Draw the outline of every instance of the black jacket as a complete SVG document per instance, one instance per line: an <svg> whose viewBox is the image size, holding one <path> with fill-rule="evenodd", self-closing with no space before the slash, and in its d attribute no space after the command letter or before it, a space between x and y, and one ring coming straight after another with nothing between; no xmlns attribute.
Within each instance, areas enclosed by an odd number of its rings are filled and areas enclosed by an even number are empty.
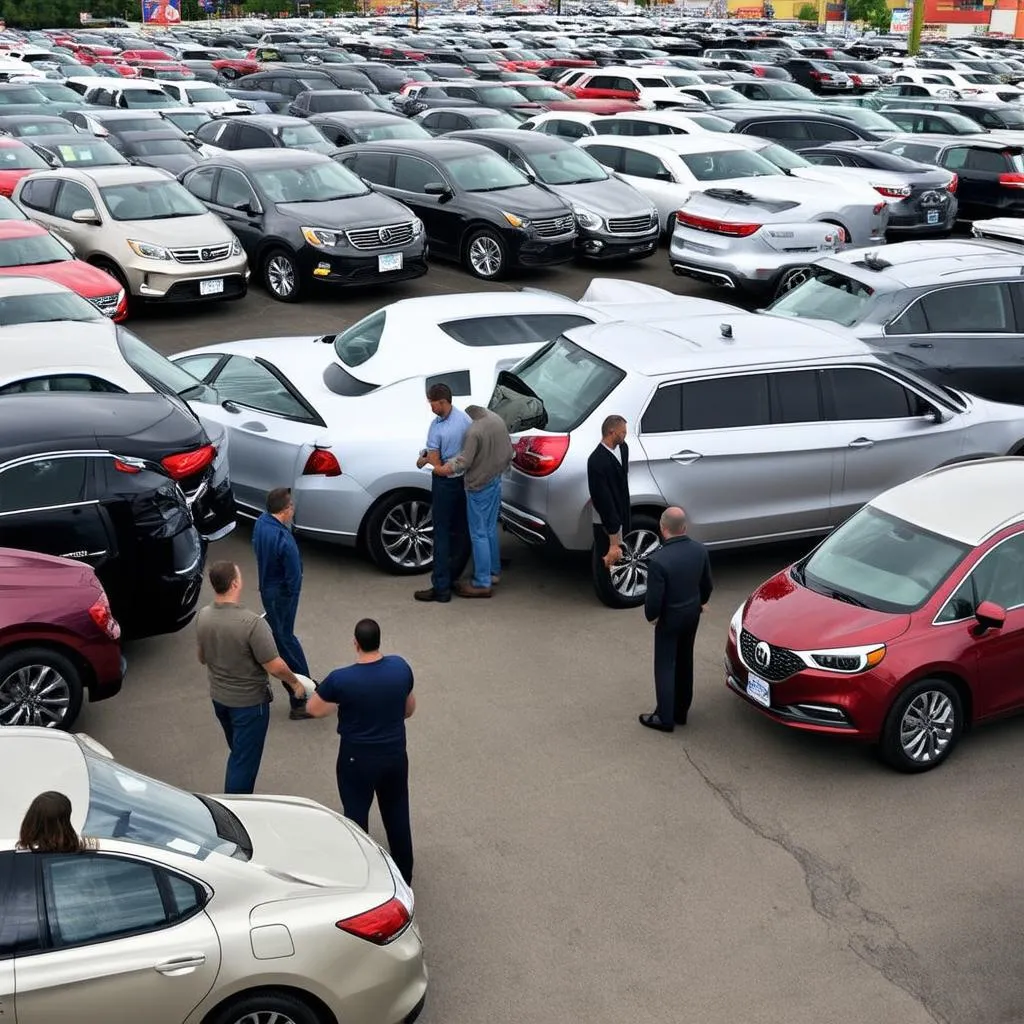
<svg viewBox="0 0 1024 1024"><path fill-rule="evenodd" d="M701 543L684 535L668 539L648 560L648 579L645 603L645 614L648 621L657 621L659 630L677 631L699 614L701 606L710 598L713 587L707 551Z"/></svg>
<svg viewBox="0 0 1024 1024"><path fill-rule="evenodd" d="M610 535L618 533L621 529L624 535L629 530L630 512L630 498L628 482L629 450L624 441L618 448L622 463L603 444L599 444L588 458L587 471L589 492L593 506L601 521L601 526Z"/></svg>

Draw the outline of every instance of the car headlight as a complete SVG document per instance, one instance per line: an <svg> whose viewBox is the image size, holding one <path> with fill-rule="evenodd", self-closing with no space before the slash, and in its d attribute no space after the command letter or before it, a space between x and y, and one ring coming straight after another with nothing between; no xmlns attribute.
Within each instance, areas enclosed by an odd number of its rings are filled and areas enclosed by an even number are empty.
<svg viewBox="0 0 1024 1024"><path fill-rule="evenodd" d="M578 225L582 228L590 230L599 230L604 226L604 222L602 218L591 211L581 207L573 206L573 212Z"/></svg>
<svg viewBox="0 0 1024 1024"><path fill-rule="evenodd" d="M242 248L240 242L237 237L233 237L232 240L230 252L230 256L236 257L242 254Z"/></svg>
<svg viewBox="0 0 1024 1024"><path fill-rule="evenodd" d="M510 212L502 211L502 215L511 226L515 228L526 229L532 225L529 219Z"/></svg>
<svg viewBox="0 0 1024 1024"><path fill-rule="evenodd" d="M413 238L417 238L424 232L424 226L422 221L418 218L414 218L413 222L412 222Z"/></svg>
<svg viewBox="0 0 1024 1024"><path fill-rule="evenodd" d="M331 229L312 227L302 227L301 232L307 244L317 248L335 248L346 244L344 232Z"/></svg>
<svg viewBox="0 0 1024 1024"><path fill-rule="evenodd" d="M170 251L166 247L142 241L127 239L127 243L134 253L143 258L159 260L171 260L172 258Z"/></svg>
<svg viewBox="0 0 1024 1024"><path fill-rule="evenodd" d="M743 613L747 602L745 600L736 610L729 624L729 636L737 639L742 628Z"/></svg>
<svg viewBox="0 0 1024 1024"><path fill-rule="evenodd" d="M885 657L887 647L883 644L861 646L814 651L794 652L811 668L846 674L855 674L877 666Z"/></svg>

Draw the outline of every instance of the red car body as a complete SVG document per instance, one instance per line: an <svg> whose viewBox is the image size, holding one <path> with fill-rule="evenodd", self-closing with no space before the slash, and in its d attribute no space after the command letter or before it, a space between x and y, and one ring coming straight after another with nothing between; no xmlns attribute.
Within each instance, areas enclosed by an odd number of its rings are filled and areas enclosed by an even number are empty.
<svg viewBox="0 0 1024 1024"><path fill-rule="evenodd" d="M193 70L182 64L172 62L138 62L135 66L139 68L143 77L158 79L169 73L178 76L182 80L192 80L196 77Z"/></svg>
<svg viewBox="0 0 1024 1024"><path fill-rule="evenodd" d="M78 259L44 228L30 221L0 221L0 265L9 262L4 248L17 246L21 240L44 236L53 242L53 262L0 266L0 274L18 276L40 277L63 285L91 302L106 299L97 306L118 323L126 318L128 297L118 281L102 270Z"/></svg>
<svg viewBox="0 0 1024 1024"><path fill-rule="evenodd" d="M256 60L239 59L231 58L216 59L210 63L217 70L222 73L226 70L234 72L235 77L239 77L249 74L255 73L260 70L262 65Z"/></svg>
<svg viewBox="0 0 1024 1024"><path fill-rule="evenodd" d="M9 198L19 181L34 171L48 169L49 166L36 151L18 140L0 138L0 195Z"/></svg>
<svg viewBox="0 0 1024 1024"><path fill-rule="evenodd" d="M40 652L49 652L71 663L83 690L92 702L110 698L120 691L126 668L120 649L120 627L111 614L108 599L92 568L82 562L17 549L0 548L0 692L9 700L13 674L39 662ZM4 725L17 712L4 705ZM73 724L73 713L61 725L66 728ZM74 698L68 710L77 715ZM23 724L50 724L28 721Z"/></svg>
<svg viewBox="0 0 1024 1024"><path fill-rule="evenodd" d="M608 115L622 112L642 109L639 103L632 100L620 99L580 99L567 96L564 101L543 101L543 106L550 110L563 110Z"/></svg>
<svg viewBox="0 0 1024 1024"><path fill-rule="evenodd" d="M114 47L104 47L96 45L77 43L69 40L61 45L74 52L77 58L85 65L90 65L100 62L108 62L120 52Z"/></svg>
<svg viewBox="0 0 1024 1024"><path fill-rule="evenodd" d="M169 54L162 50L154 49L152 50L130 50L122 51L118 56L127 63L134 64L165 64L174 62L174 58Z"/></svg>

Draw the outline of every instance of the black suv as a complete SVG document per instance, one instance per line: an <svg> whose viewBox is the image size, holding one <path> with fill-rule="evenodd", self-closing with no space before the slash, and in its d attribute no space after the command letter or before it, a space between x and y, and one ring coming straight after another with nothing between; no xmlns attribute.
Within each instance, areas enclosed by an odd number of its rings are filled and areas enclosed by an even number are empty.
<svg viewBox="0 0 1024 1024"><path fill-rule="evenodd" d="M715 114L734 123L733 132L772 140L790 149L797 151L829 142L854 142L858 140L877 142L889 137L862 127L850 119L835 115L794 109L788 112L780 110L762 112L750 111L745 107L717 108Z"/></svg>
<svg viewBox="0 0 1024 1024"><path fill-rule="evenodd" d="M212 120L200 126L194 137L200 142L224 150L241 150L275 148L295 149L327 154L335 148L319 131L304 119L280 114L255 114L236 118L221 118Z"/></svg>

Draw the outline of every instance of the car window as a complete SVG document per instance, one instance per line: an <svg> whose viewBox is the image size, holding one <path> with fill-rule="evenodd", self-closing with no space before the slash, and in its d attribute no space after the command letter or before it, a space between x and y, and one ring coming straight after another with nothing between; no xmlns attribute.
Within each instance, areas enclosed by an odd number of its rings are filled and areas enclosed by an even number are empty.
<svg viewBox="0 0 1024 1024"><path fill-rule="evenodd" d="M201 168L184 177L183 183L192 194L202 201L212 202L214 181L217 172L217 168Z"/></svg>
<svg viewBox="0 0 1024 1024"><path fill-rule="evenodd" d="M208 214L206 208L201 205L192 194L175 180L161 180L145 181L101 187L100 195L113 219L119 221L136 221L180 218Z"/></svg>
<svg viewBox="0 0 1024 1024"><path fill-rule="evenodd" d="M369 315L334 337L334 348L338 359L347 366L355 367L364 363L376 354L383 334L386 320L386 311L382 310Z"/></svg>
<svg viewBox="0 0 1024 1024"><path fill-rule="evenodd" d="M936 290L924 296L910 307L886 329L886 333L897 335L925 333L950 334L1017 333L1016 324L1009 287L1003 283L987 283Z"/></svg>
<svg viewBox="0 0 1024 1024"><path fill-rule="evenodd" d="M856 279L831 271L818 268L803 281L781 295L768 309L773 314L797 318L826 320L845 326L852 326L864 316L872 304L873 290Z"/></svg>
<svg viewBox="0 0 1024 1024"><path fill-rule="evenodd" d="M957 589L936 618L936 622L951 622L973 617L979 604L983 601L991 601L1007 610L1024 606L1024 534L1018 534L999 544L984 556Z"/></svg>
<svg viewBox="0 0 1024 1024"><path fill-rule="evenodd" d="M986 149L969 149L966 153L966 158L962 167L968 170L997 174L1019 169L1013 166L1012 156L1005 152Z"/></svg>
<svg viewBox="0 0 1024 1024"><path fill-rule="evenodd" d="M55 217L70 220L74 212L78 210L95 210L96 204L88 189L76 182L66 181L61 188L52 212Z"/></svg>
<svg viewBox="0 0 1024 1024"><path fill-rule="evenodd" d="M529 344L537 344L553 340L569 329L591 323L591 319L573 314L524 314L520 315L487 316L447 322L438 325L442 331L461 344L471 347Z"/></svg>
<svg viewBox="0 0 1024 1024"><path fill-rule="evenodd" d="M231 356L213 382L222 400L230 400L242 405L268 413L307 420L309 416L308 411L269 369L251 359L240 356Z"/></svg>
<svg viewBox="0 0 1024 1024"><path fill-rule="evenodd" d="M273 148L273 140L269 133L258 127L239 123L236 127L236 133L232 143L232 149L238 149Z"/></svg>
<svg viewBox="0 0 1024 1024"><path fill-rule="evenodd" d="M657 157L639 150L625 149L622 152L622 173L629 175L648 179L671 180L671 174L661 160Z"/></svg>
<svg viewBox="0 0 1024 1024"><path fill-rule="evenodd" d="M390 154L369 152L360 152L344 160L344 165L365 180L376 184L387 185L391 184L391 169L394 159Z"/></svg>
<svg viewBox="0 0 1024 1024"><path fill-rule="evenodd" d="M927 411L922 400L889 376L869 368L838 368L824 371L823 376L824 391L829 403L829 419L837 421L848 421L903 418L920 415Z"/></svg>
<svg viewBox="0 0 1024 1024"><path fill-rule="evenodd" d="M818 422L822 419L819 384L819 372L814 370L795 371L774 373L769 376L772 422L777 424Z"/></svg>
<svg viewBox="0 0 1024 1024"><path fill-rule="evenodd" d="M58 374L44 377L36 377L9 383L0 388L0 395L22 394L44 392L109 393L125 393L122 389L108 382L93 376L80 374ZM97 319L103 315L97 313Z"/></svg>
<svg viewBox="0 0 1024 1024"><path fill-rule="evenodd" d="M826 141L844 141L855 140L859 138L856 132L842 126L824 122L808 122L806 126L808 135L811 139Z"/></svg>
<svg viewBox="0 0 1024 1024"><path fill-rule="evenodd" d="M965 168L969 150L965 147L955 147L943 153L940 158L941 165L948 168L959 170ZM908 152L900 155L910 155Z"/></svg>
<svg viewBox="0 0 1024 1024"><path fill-rule="evenodd" d="M209 354L192 356L178 359L172 364L184 369L194 377L200 380L204 380L222 358L221 354Z"/></svg>
<svg viewBox="0 0 1024 1024"><path fill-rule="evenodd" d="M713 181L744 177L752 177L770 175L783 175L783 171L759 153L747 150L724 150L724 151L689 154L681 154L681 160L693 176L699 181Z"/></svg>
<svg viewBox="0 0 1024 1024"><path fill-rule="evenodd" d="M742 133L778 140L797 140L802 141L809 138L806 126L803 122L793 121L766 121L750 123L741 129Z"/></svg>
<svg viewBox="0 0 1024 1024"><path fill-rule="evenodd" d="M197 138L204 143L215 144L224 136L229 127L234 128L235 126L232 122L226 121L209 121L199 127L196 133Z"/></svg>
<svg viewBox="0 0 1024 1024"><path fill-rule="evenodd" d="M803 152L801 155L812 164L824 166L844 166L843 160L839 156L834 154L814 153Z"/></svg>
<svg viewBox="0 0 1024 1024"><path fill-rule="evenodd" d="M32 209L44 212L51 211L61 180L54 178L48 178L26 182L22 188L20 195L20 202Z"/></svg>
<svg viewBox="0 0 1024 1024"><path fill-rule="evenodd" d="M221 172L217 185L215 202L219 205L231 209L242 209L249 205L254 209L258 208L255 193L246 178L240 172L225 168Z"/></svg>
<svg viewBox="0 0 1024 1024"><path fill-rule="evenodd" d="M752 374L689 382L681 385L682 417L682 429L688 431L755 426L771 423L768 393L768 377L764 374Z"/></svg>
<svg viewBox="0 0 1024 1024"><path fill-rule="evenodd" d="M0 513L52 507L79 503L85 499L89 465L89 460L83 457L41 457L11 467L0 473Z"/></svg>
<svg viewBox="0 0 1024 1024"><path fill-rule="evenodd" d="M443 175L431 163L418 158L398 154L395 158L393 188L421 194L425 193L425 185L432 183L443 182Z"/></svg>
<svg viewBox="0 0 1024 1024"><path fill-rule="evenodd" d="M585 147L587 152L606 168L617 170L621 169L622 163L622 158L624 150L617 146L597 144Z"/></svg>

